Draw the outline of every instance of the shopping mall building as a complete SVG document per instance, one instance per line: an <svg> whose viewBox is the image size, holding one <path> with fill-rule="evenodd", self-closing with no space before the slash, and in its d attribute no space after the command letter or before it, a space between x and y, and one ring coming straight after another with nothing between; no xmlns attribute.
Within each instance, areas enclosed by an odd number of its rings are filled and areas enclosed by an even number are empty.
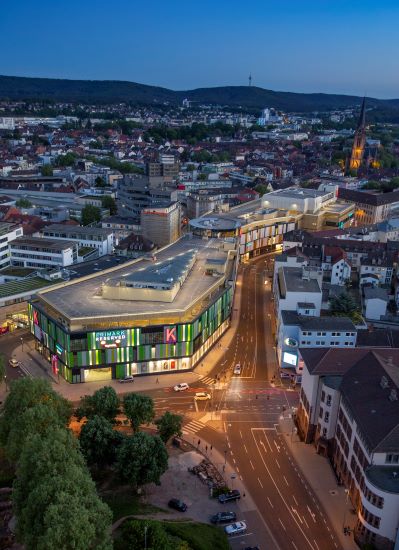
<svg viewBox="0 0 399 550"><path fill-rule="evenodd" d="M36 348L51 364L54 372L58 373L71 383L122 378L127 375L158 374L192 369L229 326L238 258L234 240L212 239L206 240L190 235L159 251L155 257L137 260L41 291L29 304L30 331L34 334Z"/></svg>

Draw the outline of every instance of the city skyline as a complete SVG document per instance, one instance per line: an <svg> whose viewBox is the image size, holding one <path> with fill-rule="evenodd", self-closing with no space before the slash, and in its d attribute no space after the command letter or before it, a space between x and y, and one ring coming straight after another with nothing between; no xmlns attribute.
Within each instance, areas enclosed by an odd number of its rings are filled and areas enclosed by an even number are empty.
<svg viewBox="0 0 399 550"><path fill-rule="evenodd" d="M343 1L317 3L309 0L299 7L292 0L282 6L275 1L268 5L256 0L251 5L251 9L243 12L241 3L220 1L215 5L206 0L201 5L201 10L176 0L166 6L157 1L147 5L133 6L124 0L118 0L111 8L107 2L87 2L80 6L75 0L63 6L56 6L45 0L39 13L31 3L22 0L17 6L7 5L0 23L0 45L7 54L3 59L1 73L6 75L55 78L131 81L179 90L228 85L248 85L248 75L252 74L252 85L279 91L341 93L386 98L399 98L399 71L395 70L394 61L398 58L399 48L395 35L399 7L389 0L376 5L368 1L347 6Z"/></svg>

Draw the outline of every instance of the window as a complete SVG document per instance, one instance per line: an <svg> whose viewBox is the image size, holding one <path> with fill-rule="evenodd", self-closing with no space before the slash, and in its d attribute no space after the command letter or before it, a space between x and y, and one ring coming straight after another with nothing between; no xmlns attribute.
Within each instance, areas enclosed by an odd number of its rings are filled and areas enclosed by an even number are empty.
<svg viewBox="0 0 399 550"><path fill-rule="evenodd" d="M332 396L328 394L327 397L326 402L327 406L331 406Z"/></svg>
<svg viewBox="0 0 399 550"><path fill-rule="evenodd" d="M324 408L320 407L319 414L319 418L322 418L323 416L323 409Z"/></svg>
<svg viewBox="0 0 399 550"><path fill-rule="evenodd" d="M327 436L327 428L323 428L322 431L322 437L326 438Z"/></svg>
<svg viewBox="0 0 399 550"><path fill-rule="evenodd" d="M330 414L327 410L324 415L324 422L328 423L329 421L329 416Z"/></svg>
<svg viewBox="0 0 399 550"><path fill-rule="evenodd" d="M399 454L388 454L387 453L385 462L389 464L398 464L399 462Z"/></svg>
<svg viewBox="0 0 399 550"><path fill-rule="evenodd" d="M325 400L325 394L326 396L324 389L321 393L321 401L324 402Z"/></svg>

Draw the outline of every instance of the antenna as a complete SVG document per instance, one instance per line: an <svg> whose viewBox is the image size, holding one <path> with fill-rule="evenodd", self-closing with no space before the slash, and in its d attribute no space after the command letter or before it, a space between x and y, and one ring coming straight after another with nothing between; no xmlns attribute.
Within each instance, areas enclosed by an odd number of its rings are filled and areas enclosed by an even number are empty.
<svg viewBox="0 0 399 550"><path fill-rule="evenodd" d="M252 83L252 76L250 72L248 80L249 82L249 87L251 87Z"/></svg>

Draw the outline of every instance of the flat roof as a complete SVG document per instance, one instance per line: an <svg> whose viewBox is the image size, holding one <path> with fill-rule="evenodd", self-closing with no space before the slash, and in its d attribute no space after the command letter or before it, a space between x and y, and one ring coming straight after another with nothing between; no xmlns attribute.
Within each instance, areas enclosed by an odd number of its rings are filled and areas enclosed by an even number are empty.
<svg viewBox="0 0 399 550"><path fill-rule="evenodd" d="M292 187L287 188L275 190L263 196L263 198L267 199L267 197L272 197L277 195L283 197L289 197L287 198L293 197L306 199L307 198L311 198L322 197L332 193L332 191L325 191L314 189L300 188Z"/></svg>
<svg viewBox="0 0 399 550"><path fill-rule="evenodd" d="M237 219L231 218L227 218L212 216L207 217L202 217L190 220L189 223L193 228L206 230L225 231L232 231L240 227L241 223Z"/></svg>
<svg viewBox="0 0 399 550"><path fill-rule="evenodd" d="M112 229L108 228L98 227L89 227L76 225L62 224L52 224L45 227L41 230L42 233L49 232L61 232L67 234L72 234L93 235L100 235L107 236L113 233Z"/></svg>
<svg viewBox="0 0 399 550"><path fill-rule="evenodd" d="M294 267L283 267L278 269L283 271L286 286L286 290L292 292L302 292L317 293L321 293L321 289L318 280L312 278L308 280L302 278L302 269Z"/></svg>
<svg viewBox="0 0 399 550"><path fill-rule="evenodd" d="M75 242L71 241L56 239L37 237L18 237L18 238L10 242L10 246L20 245L39 248L46 248L56 250L62 249L66 249L77 246Z"/></svg>
<svg viewBox="0 0 399 550"><path fill-rule="evenodd" d="M111 278L128 276L148 265L148 260L142 259L130 261L108 273L102 273L84 280L77 280L67 283L62 287L38 294L39 300L58 311L70 320L84 320L91 321L100 318L116 318L123 323L123 318L134 320L153 317L158 315L163 317L184 314L190 305L205 297L222 283L224 275L218 277L206 275L206 262L208 258L227 258L227 252L222 249L223 242L219 239L210 239L206 241L200 238L181 238L172 245L156 252L157 261L162 262L181 253L187 252L195 248L197 252L196 263L172 303L102 299L101 294L101 286ZM193 318L200 313L195 308L190 313Z"/></svg>

